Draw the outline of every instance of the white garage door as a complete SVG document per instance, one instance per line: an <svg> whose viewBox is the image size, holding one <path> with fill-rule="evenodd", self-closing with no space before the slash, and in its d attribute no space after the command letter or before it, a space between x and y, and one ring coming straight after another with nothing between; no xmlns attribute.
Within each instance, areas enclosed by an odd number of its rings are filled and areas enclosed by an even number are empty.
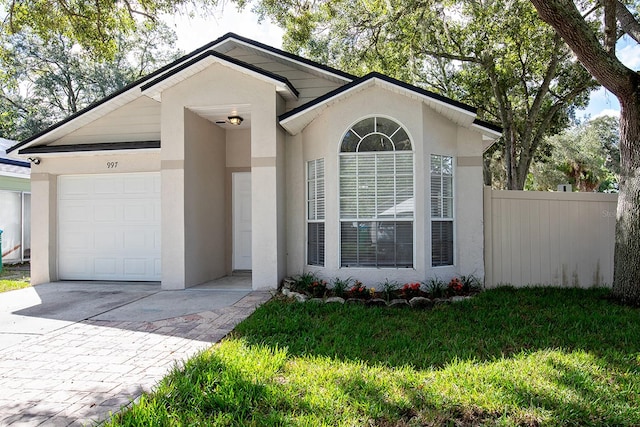
<svg viewBox="0 0 640 427"><path fill-rule="evenodd" d="M157 281L161 279L160 258L160 173L128 173L122 174L88 175L68 175L58 177L58 271L60 279L136 281Z"/></svg>

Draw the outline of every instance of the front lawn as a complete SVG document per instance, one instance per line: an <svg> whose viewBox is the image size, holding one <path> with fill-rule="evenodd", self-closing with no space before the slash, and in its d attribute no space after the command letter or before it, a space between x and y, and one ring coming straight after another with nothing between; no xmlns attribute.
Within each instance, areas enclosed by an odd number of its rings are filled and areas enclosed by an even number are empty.
<svg viewBox="0 0 640 427"><path fill-rule="evenodd" d="M292 303L276 299L260 308L219 345L187 362L164 380L154 394L145 396L131 409L113 418L108 426L185 425L423 426L428 425L640 425L640 310L622 307L608 300L606 290L555 289L543 288L518 290L503 288L485 292L468 301L424 311L331 304Z"/></svg>
<svg viewBox="0 0 640 427"><path fill-rule="evenodd" d="M27 264L26 266L20 265L4 265L0 274L0 292L4 292L12 290L21 289L30 286L30 272Z"/></svg>

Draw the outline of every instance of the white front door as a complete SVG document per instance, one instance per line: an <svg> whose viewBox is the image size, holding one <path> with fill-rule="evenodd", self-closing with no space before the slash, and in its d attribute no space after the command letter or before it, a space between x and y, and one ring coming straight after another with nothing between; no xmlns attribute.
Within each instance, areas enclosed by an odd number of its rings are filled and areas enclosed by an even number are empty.
<svg viewBox="0 0 640 427"><path fill-rule="evenodd" d="M251 206L251 172L232 173L232 208L233 212L232 216L233 226L233 270L251 270L252 266L252 259L251 255L252 247L251 243L252 237Z"/></svg>

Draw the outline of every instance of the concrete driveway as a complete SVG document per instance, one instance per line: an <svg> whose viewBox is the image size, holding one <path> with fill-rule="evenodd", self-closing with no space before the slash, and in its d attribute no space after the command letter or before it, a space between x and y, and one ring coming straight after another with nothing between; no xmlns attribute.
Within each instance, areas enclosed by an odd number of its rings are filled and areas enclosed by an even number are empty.
<svg viewBox="0 0 640 427"><path fill-rule="evenodd" d="M271 296L269 292L250 292L250 278L225 278L203 286L181 291L161 291L158 284L146 283L57 282L0 294L0 426L36 425L59 426L92 424L103 419L154 386L176 364L218 341Z"/></svg>

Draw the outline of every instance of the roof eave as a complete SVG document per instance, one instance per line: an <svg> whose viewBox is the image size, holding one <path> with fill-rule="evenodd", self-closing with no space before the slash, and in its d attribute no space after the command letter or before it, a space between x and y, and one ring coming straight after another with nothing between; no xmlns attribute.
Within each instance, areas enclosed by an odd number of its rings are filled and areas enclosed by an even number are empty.
<svg viewBox="0 0 640 427"><path fill-rule="evenodd" d="M144 84L140 87L142 94L150 97L160 102L162 91L184 80L181 76L187 75L188 77L202 70L191 68L198 64L208 66L217 63L248 75L268 82L274 84L278 92L287 100L297 100L299 93L295 87L285 78L251 65L219 53L212 51L207 51L176 68L167 72L151 81Z"/></svg>
<svg viewBox="0 0 640 427"><path fill-rule="evenodd" d="M295 135L301 131L323 111L331 105L343 98L352 95L373 85L380 86L420 100L462 126L471 127L476 119L476 108L464 104L377 73L371 73L342 87L326 94L280 116L279 124L290 134Z"/></svg>

